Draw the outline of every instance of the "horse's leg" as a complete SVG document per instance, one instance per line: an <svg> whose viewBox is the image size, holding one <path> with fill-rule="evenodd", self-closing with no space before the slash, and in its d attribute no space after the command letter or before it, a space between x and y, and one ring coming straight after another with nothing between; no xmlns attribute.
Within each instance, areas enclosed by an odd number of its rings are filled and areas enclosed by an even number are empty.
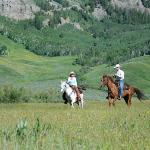
<svg viewBox="0 0 150 150"><path fill-rule="evenodd" d="M131 99L132 95L129 95L128 102L128 107L132 106L131 105Z"/></svg>
<svg viewBox="0 0 150 150"><path fill-rule="evenodd" d="M83 108L83 100L81 98L81 101L79 103L79 107L82 108Z"/></svg>
<svg viewBox="0 0 150 150"><path fill-rule="evenodd" d="M74 104L72 100L71 103L71 108L74 108L74 105L72 104Z"/></svg>
<svg viewBox="0 0 150 150"><path fill-rule="evenodd" d="M129 98L127 94L125 97L124 95L124 99L127 105L128 105L128 98Z"/></svg>
<svg viewBox="0 0 150 150"><path fill-rule="evenodd" d="M130 93L128 95L124 96L124 99L128 107L132 106L131 105L131 97L132 97Z"/></svg>
<svg viewBox="0 0 150 150"><path fill-rule="evenodd" d="M79 103L80 108L83 108L83 102L84 104L83 95L84 94L80 94L81 101Z"/></svg>
<svg viewBox="0 0 150 150"><path fill-rule="evenodd" d="M71 102L71 108L74 108L74 104L73 106L74 102Z"/></svg>
<svg viewBox="0 0 150 150"><path fill-rule="evenodd" d="M111 98L109 97L108 99L109 107L111 107Z"/></svg>
<svg viewBox="0 0 150 150"><path fill-rule="evenodd" d="M71 108L74 108L74 105L75 101L73 97L71 100Z"/></svg>
<svg viewBox="0 0 150 150"><path fill-rule="evenodd" d="M112 103L113 105L114 107L115 105L116 98L114 98Z"/></svg>
<svg viewBox="0 0 150 150"><path fill-rule="evenodd" d="M81 97L81 103L80 101L81 106L79 107L83 108L84 101Z"/></svg>

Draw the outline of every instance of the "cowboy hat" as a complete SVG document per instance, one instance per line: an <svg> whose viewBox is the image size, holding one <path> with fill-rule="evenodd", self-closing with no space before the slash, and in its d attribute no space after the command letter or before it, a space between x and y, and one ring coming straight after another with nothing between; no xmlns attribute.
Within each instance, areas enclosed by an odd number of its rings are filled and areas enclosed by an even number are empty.
<svg viewBox="0 0 150 150"><path fill-rule="evenodd" d="M75 75L75 72L72 71L68 74L71 75Z"/></svg>
<svg viewBox="0 0 150 150"><path fill-rule="evenodd" d="M120 64L116 64L114 68L120 68L121 67Z"/></svg>

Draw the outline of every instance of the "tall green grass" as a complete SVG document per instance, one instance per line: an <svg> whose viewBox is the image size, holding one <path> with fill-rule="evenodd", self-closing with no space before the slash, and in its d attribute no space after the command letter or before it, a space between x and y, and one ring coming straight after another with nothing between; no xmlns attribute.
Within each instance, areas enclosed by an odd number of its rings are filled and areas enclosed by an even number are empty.
<svg viewBox="0 0 150 150"><path fill-rule="evenodd" d="M86 102L85 107L83 110L77 108L73 109L63 104L18 104L8 105L0 104L0 114L2 114L0 117L0 150L9 149L15 150L19 149L26 150L26 149L31 150L35 149L36 150L42 149L44 150L55 149L59 150L60 149L81 149L85 150L90 149L100 149L104 150L109 149L113 149L117 150L124 149L149 150L150 144L150 130L149 126L150 122L149 118L150 112L149 106L150 104L148 100L143 103L139 101L133 101L131 109L128 109L124 102L117 102L115 108L109 108L106 102L99 102L96 101L92 102Z"/></svg>

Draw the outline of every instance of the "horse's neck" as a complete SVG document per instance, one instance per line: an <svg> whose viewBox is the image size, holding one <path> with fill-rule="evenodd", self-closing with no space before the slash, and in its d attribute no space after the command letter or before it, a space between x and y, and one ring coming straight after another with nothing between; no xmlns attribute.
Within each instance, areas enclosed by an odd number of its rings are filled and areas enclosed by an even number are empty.
<svg viewBox="0 0 150 150"><path fill-rule="evenodd" d="M66 92L69 96L72 91L71 87L69 86L67 87L65 92Z"/></svg>
<svg viewBox="0 0 150 150"><path fill-rule="evenodd" d="M113 91L112 92L116 89L117 89L117 87L114 82L113 82L109 80L108 81L107 86L109 91Z"/></svg>

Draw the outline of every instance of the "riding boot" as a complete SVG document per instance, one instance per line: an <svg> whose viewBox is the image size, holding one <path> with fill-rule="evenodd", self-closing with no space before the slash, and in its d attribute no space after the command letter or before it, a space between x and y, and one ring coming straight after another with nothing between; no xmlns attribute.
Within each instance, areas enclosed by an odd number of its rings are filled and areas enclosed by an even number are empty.
<svg viewBox="0 0 150 150"><path fill-rule="evenodd" d="M121 100L122 97L120 96L119 95L117 99L120 100Z"/></svg>

